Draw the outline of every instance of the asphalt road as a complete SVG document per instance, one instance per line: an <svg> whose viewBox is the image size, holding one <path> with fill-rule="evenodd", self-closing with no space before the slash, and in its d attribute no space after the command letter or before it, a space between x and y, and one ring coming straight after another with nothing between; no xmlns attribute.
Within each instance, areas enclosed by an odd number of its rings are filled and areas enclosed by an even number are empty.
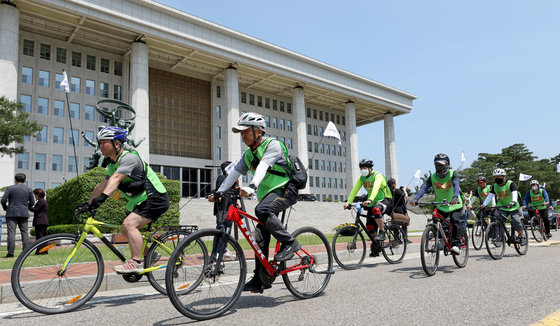
<svg viewBox="0 0 560 326"><path fill-rule="evenodd" d="M416 244L401 264L391 265L385 262L383 258L367 258L364 265L358 270L348 271L337 268L324 294L316 298L305 300L298 300L287 291L280 278L273 287L262 294L243 294L232 311L217 319L201 322L191 320L177 312L168 299L147 287L124 291L98 293L89 304L77 311L61 315L48 316L27 311L17 304L0 304L0 325L15 325L186 325L190 324L209 325L220 323L227 325L268 324L299 325L353 325L364 324L387 325L531 325L552 314L560 315L560 241L553 241L544 246L531 243L527 256L519 256L513 248L507 248L504 258L498 261L492 260L484 249L480 251L471 250L467 267L458 269L450 256L442 256L439 269L435 276L427 278L422 269ZM551 321L550 316L547 325L559 325L560 320Z"/></svg>

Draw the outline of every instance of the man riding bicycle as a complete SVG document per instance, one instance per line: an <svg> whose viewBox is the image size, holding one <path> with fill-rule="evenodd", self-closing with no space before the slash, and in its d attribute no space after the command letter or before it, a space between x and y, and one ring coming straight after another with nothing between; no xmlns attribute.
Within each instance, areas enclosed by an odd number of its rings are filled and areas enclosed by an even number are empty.
<svg viewBox="0 0 560 326"><path fill-rule="evenodd" d="M529 216L532 217L535 215L533 210L536 210L538 211L540 218L542 218L544 223L546 236L551 239L550 227L550 223L548 215L548 208L550 201L547 191L539 186L539 182L536 180L532 180L530 184L531 189L527 191L523 203L522 209L525 210L530 203L533 209L529 211Z"/></svg>
<svg viewBox="0 0 560 326"><path fill-rule="evenodd" d="M374 239L378 241L382 241L386 239L382 215L391 213L393 206L392 194L387 184L386 178L379 172L372 169L374 165L372 159L362 159L359 164L361 175L358 179L349 196L344 208L347 209L351 206L358 192L363 186L367 193L367 199L361 204L365 207L367 214L366 228L372 233L377 225L379 232ZM375 256L379 253L372 252L370 256Z"/></svg>
<svg viewBox="0 0 560 326"><path fill-rule="evenodd" d="M167 211L170 205L167 191L151 167L144 162L136 151L125 150L123 146L127 139L127 130L115 127L105 127L99 131L97 136L100 149L102 154L112 160L107 168L107 176L95 188L88 201L79 205L77 210L81 212L96 209L102 205L108 197L117 191L119 195L129 200L125 207L131 212L122 223L121 233L126 237L129 243L131 254L131 258L122 265L114 266L113 269L118 273L139 273L143 271L142 243L143 239L139 229L149 223L154 222Z"/></svg>
<svg viewBox="0 0 560 326"><path fill-rule="evenodd" d="M483 176L478 176L477 179L477 187L473 193L469 203L468 203L467 207L468 211L472 209L472 205L478 197L480 199L480 203L482 204L490 192L491 186L487 184L487 179ZM477 218L481 221L481 225L486 228L487 224L484 219L484 215L485 210L481 208L477 214ZM495 207L495 201L493 198L490 203L490 207Z"/></svg>
<svg viewBox="0 0 560 326"><path fill-rule="evenodd" d="M265 226L258 225L256 230L261 232L263 240L262 251L268 259L270 237L273 236L282 243L280 249L275 258L279 262L289 260L301 247L297 240L286 230L277 215L297 202L298 189L296 185L290 181L287 169L290 169L287 150L283 143L273 138L263 137L265 133L266 122L263 116L256 113L249 112L242 115L239 119L237 126L232 128L233 133L240 133L245 144L249 147L244 153L241 160L237 164L218 189L216 196L211 195L208 200L213 201L222 193L231 187L238 178L250 171L253 175L251 183L247 186L241 187L240 194L244 199L256 193L259 203L255 209L255 215ZM265 286L260 279L260 271L263 267L259 259L255 259L255 269L253 278L245 284L243 291L261 292L264 288L270 288L269 284Z"/></svg>
<svg viewBox="0 0 560 326"><path fill-rule="evenodd" d="M415 205L428 189L433 188L436 202L448 201L448 205L440 204L436 206L439 214L446 218L450 217L454 230L453 235L451 251L456 254L460 254L461 233L457 231L464 226L463 217L465 213L463 199L460 193L459 176L457 172L449 168L450 164L450 158L445 154L439 153L434 158L434 162L436 173L430 175L415 196Z"/></svg>
<svg viewBox="0 0 560 326"><path fill-rule="evenodd" d="M497 198L496 206L501 206L496 213L495 217L499 217L500 213L511 216L512 228L517 231L521 242L520 244L524 246L527 239L524 234L521 220L523 217L518 200L518 189L516 184L510 180L506 180L506 170L499 168L493 171L493 176L495 183L491 188L489 193L481 207L482 208L486 207L496 196Z"/></svg>

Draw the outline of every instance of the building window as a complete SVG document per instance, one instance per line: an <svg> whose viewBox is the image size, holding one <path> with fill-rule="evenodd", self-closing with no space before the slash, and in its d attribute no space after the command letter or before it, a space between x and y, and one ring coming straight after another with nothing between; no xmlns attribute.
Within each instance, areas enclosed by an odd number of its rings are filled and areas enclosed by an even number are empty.
<svg viewBox="0 0 560 326"><path fill-rule="evenodd" d="M30 40L25 40L24 38L23 47L23 54L29 56L33 57L34 55L34 41Z"/></svg>
<svg viewBox="0 0 560 326"><path fill-rule="evenodd" d="M70 103L70 117L75 119L79 119L80 117L80 107L79 103Z"/></svg>
<svg viewBox="0 0 560 326"><path fill-rule="evenodd" d="M288 149L293 149L293 143L292 138L288 138L287 141L287 145Z"/></svg>
<svg viewBox="0 0 560 326"><path fill-rule="evenodd" d="M100 71L104 73L109 73L110 71L110 60L108 59L101 58L100 63Z"/></svg>
<svg viewBox="0 0 560 326"><path fill-rule="evenodd" d="M114 85L114 94L113 98L117 100L121 100L122 98L122 87L119 85Z"/></svg>
<svg viewBox="0 0 560 326"><path fill-rule="evenodd" d="M287 130L291 132L292 130L292 122L291 120L287 120Z"/></svg>
<svg viewBox="0 0 560 326"><path fill-rule="evenodd" d="M319 136L322 136L323 134L323 127L320 127L319 130Z"/></svg>
<svg viewBox="0 0 560 326"><path fill-rule="evenodd" d="M311 109L309 108L307 108L307 118L311 118Z"/></svg>
<svg viewBox="0 0 560 326"><path fill-rule="evenodd" d="M99 96L102 97L106 98L110 97L108 95L109 84L104 82L100 82L99 85L100 89L99 90Z"/></svg>
<svg viewBox="0 0 560 326"><path fill-rule="evenodd" d="M54 115L57 116L63 117L64 115L64 106L65 102L64 101L56 100L54 102Z"/></svg>
<svg viewBox="0 0 560 326"><path fill-rule="evenodd" d="M270 98L265 98L265 107L266 109L270 109Z"/></svg>
<svg viewBox="0 0 560 326"><path fill-rule="evenodd" d="M48 71L40 70L39 73L39 86L48 87L49 87L50 76L50 72Z"/></svg>
<svg viewBox="0 0 560 326"><path fill-rule="evenodd" d="M308 152L312 152L312 142L308 142Z"/></svg>
<svg viewBox="0 0 560 326"><path fill-rule="evenodd" d="M331 162L329 161L326 162L327 166L327 171L331 171Z"/></svg>
<svg viewBox="0 0 560 326"><path fill-rule="evenodd" d="M315 181L316 187L320 187L319 177L315 177ZM317 199L321 198L319 197L321 196L317 195Z"/></svg>
<svg viewBox="0 0 560 326"><path fill-rule="evenodd" d="M255 95L253 94L249 94L249 103L250 105L254 105L255 103Z"/></svg>
<svg viewBox="0 0 560 326"><path fill-rule="evenodd" d="M313 169L313 161L312 159L308 159L308 169L311 170ZM312 179L311 177L310 180Z"/></svg>
<svg viewBox="0 0 560 326"><path fill-rule="evenodd" d="M84 115L84 119L90 121L94 121L94 107L91 105L85 105L85 109L84 110L85 114Z"/></svg>
<svg viewBox="0 0 560 326"><path fill-rule="evenodd" d="M72 51L72 66L79 67L81 67L81 54L80 52L76 52Z"/></svg>
<svg viewBox="0 0 560 326"><path fill-rule="evenodd" d="M284 104L284 102L282 101L280 101L280 111L283 112L285 111Z"/></svg>
<svg viewBox="0 0 560 326"><path fill-rule="evenodd" d="M216 87L216 96L217 98L221 98L221 88L218 84Z"/></svg>
<svg viewBox="0 0 560 326"><path fill-rule="evenodd" d="M36 138L37 142L42 142L46 143L47 141L47 126L42 126L42 128L41 130L37 132L37 134Z"/></svg>
<svg viewBox="0 0 560 326"><path fill-rule="evenodd" d="M332 163L334 173L335 172L337 172L337 164L334 160Z"/></svg>
<svg viewBox="0 0 560 326"><path fill-rule="evenodd" d="M338 124L340 124L340 115L337 115L336 118L337 121L335 122Z"/></svg>
<svg viewBox="0 0 560 326"><path fill-rule="evenodd" d="M45 170L46 166L46 154L36 153L35 168L35 170Z"/></svg>
<svg viewBox="0 0 560 326"><path fill-rule="evenodd" d="M323 188L326 188L326 178L324 177L322 177L321 182L322 180L321 184ZM326 195L323 195L323 201L325 196Z"/></svg>
<svg viewBox="0 0 560 326"><path fill-rule="evenodd" d="M61 48L57 47L56 53L56 61L60 63L66 64L66 50L65 48Z"/></svg>
<svg viewBox="0 0 560 326"><path fill-rule="evenodd" d="M270 116L266 116L265 118L266 124L266 126L270 128Z"/></svg>
<svg viewBox="0 0 560 326"><path fill-rule="evenodd" d="M326 146L326 154L330 155L330 146L328 143Z"/></svg>
<svg viewBox="0 0 560 326"><path fill-rule="evenodd" d="M40 114L44 114L44 115L48 114L48 98L44 98L40 97L38 99L38 113Z"/></svg>
<svg viewBox="0 0 560 326"><path fill-rule="evenodd" d="M56 144L63 144L63 140L64 128L56 127L54 127L53 130L53 143Z"/></svg>
<svg viewBox="0 0 560 326"><path fill-rule="evenodd" d="M312 134L312 129L310 124L308 124L307 127L307 134L310 135Z"/></svg>
<svg viewBox="0 0 560 326"><path fill-rule="evenodd" d="M32 97L28 95L20 95L20 102L24 105L23 108L24 111L30 113L32 105L31 106Z"/></svg>
<svg viewBox="0 0 560 326"><path fill-rule="evenodd" d="M57 171L62 172L63 158L63 156L61 155L53 155L52 160L52 171Z"/></svg>
<svg viewBox="0 0 560 326"><path fill-rule="evenodd" d="M70 88L71 92L80 93L81 91L81 79L78 77L71 77L71 83Z"/></svg>
<svg viewBox="0 0 560 326"><path fill-rule="evenodd" d="M216 113L217 119L221 119L221 106L218 105L216 108Z"/></svg>
<svg viewBox="0 0 560 326"><path fill-rule="evenodd" d="M318 143L314 143L314 152L317 153L318 153L318 147L319 149Z"/></svg>
<svg viewBox="0 0 560 326"><path fill-rule="evenodd" d="M116 61L114 61L114 75L118 76L122 76L122 62Z"/></svg>
<svg viewBox="0 0 560 326"><path fill-rule="evenodd" d="M285 121L284 119L280 119L280 130L285 130Z"/></svg>
<svg viewBox="0 0 560 326"><path fill-rule="evenodd" d="M88 157L83 157L83 170L81 171L85 172L88 171L89 162L90 158Z"/></svg>
<svg viewBox="0 0 560 326"><path fill-rule="evenodd" d="M86 58L86 68L90 70L96 70L96 57L91 55L87 55Z"/></svg>
<svg viewBox="0 0 560 326"><path fill-rule="evenodd" d="M292 113L292 108L291 103L287 103L287 113L291 113L290 114Z"/></svg>
<svg viewBox="0 0 560 326"><path fill-rule="evenodd" d="M313 119L317 119L317 111L315 108L313 111Z"/></svg>
<svg viewBox="0 0 560 326"><path fill-rule="evenodd" d="M309 186L312 187L313 187L313 177L310 177L309 180Z"/></svg>
<svg viewBox="0 0 560 326"><path fill-rule="evenodd" d="M23 153L17 154L17 165L18 169L25 169L25 170L29 169L29 153L27 152L25 153Z"/></svg>
<svg viewBox="0 0 560 326"><path fill-rule="evenodd" d="M342 153L345 158L346 156L346 147L343 147L342 149Z"/></svg>
<svg viewBox="0 0 560 326"><path fill-rule="evenodd" d="M324 144L320 144L320 153L323 154L325 153Z"/></svg>
<svg viewBox="0 0 560 326"><path fill-rule="evenodd" d="M262 96L257 96L257 105L258 107L262 107Z"/></svg>
<svg viewBox="0 0 560 326"><path fill-rule="evenodd" d="M338 147L338 156L342 156L341 152L341 148L339 145Z"/></svg>
<svg viewBox="0 0 560 326"><path fill-rule="evenodd" d="M321 111L319 111L319 120L323 120L323 112Z"/></svg>
<svg viewBox="0 0 560 326"><path fill-rule="evenodd" d="M278 127L277 118L275 117L273 117L273 128L277 129Z"/></svg>
<svg viewBox="0 0 560 326"><path fill-rule="evenodd" d="M74 129L70 130L69 131L69 143L70 145L74 144L77 146L79 146L79 134L78 130Z"/></svg>
<svg viewBox="0 0 560 326"><path fill-rule="evenodd" d="M63 80L63 78L64 78L62 74L56 73L55 76L55 88L63 90L64 88L65 87L61 87L60 84Z"/></svg>
<svg viewBox="0 0 560 326"><path fill-rule="evenodd" d="M41 43L40 48L40 57L41 59L50 60L51 52L51 47L49 44L45 44Z"/></svg>
<svg viewBox="0 0 560 326"><path fill-rule="evenodd" d="M325 161L323 160L321 160L321 170L324 171L325 169Z"/></svg>
<svg viewBox="0 0 560 326"><path fill-rule="evenodd" d="M332 121L334 123L335 120L334 115L335 114L331 113L331 120L329 121Z"/></svg>
<svg viewBox="0 0 560 326"><path fill-rule="evenodd" d="M313 134L314 136L318 136L318 128L317 126L313 126Z"/></svg>
<svg viewBox="0 0 560 326"><path fill-rule="evenodd" d="M273 103L272 101L273 105L273 110L277 111L278 109L277 104L277 100L273 99Z"/></svg>
<svg viewBox="0 0 560 326"><path fill-rule="evenodd" d="M75 156L69 156L68 161L68 172L75 172L77 171L77 167L76 158Z"/></svg>
<svg viewBox="0 0 560 326"><path fill-rule="evenodd" d="M217 139L221 139L221 128L222 127L218 126L216 128L216 135Z"/></svg>
<svg viewBox="0 0 560 326"><path fill-rule="evenodd" d="M33 84L33 69L28 67L22 67L22 74L21 78L22 83L27 84Z"/></svg>
<svg viewBox="0 0 560 326"><path fill-rule="evenodd" d="M328 188L332 188L332 182L331 184L332 180L331 182L332 179L330 178L326 179L328 180L328 186L327 184Z"/></svg>
<svg viewBox="0 0 560 326"><path fill-rule="evenodd" d="M220 161L222 160L222 156L221 147L217 147L216 154L216 158L219 162Z"/></svg>
<svg viewBox="0 0 560 326"><path fill-rule="evenodd" d="M247 103L246 92L241 92L241 103L247 104L245 103Z"/></svg>
<svg viewBox="0 0 560 326"><path fill-rule="evenodd" d="M343 141L346 141L346 135L345 131L342 131L341 133L341 137Z"/></svg>
<svg viewBox="0 0 560 326"><path fill-rule="evenodd" d="M84 136L88 139L92 141L94 141L94 135L93 131L85 131L84 134ZM92 145L84 138L83 144L87 147L93 147L93 145Z"/></svg>
<svg viewBox="0 0 560 326"><path fill-rule="evenodd" d="M345 118L343 115L342 120L342 125L345 125Z"/></svg>
<svg viewBox="0 0 560 326"><path fill-rule="evenodd" d="M95 81L91 80L86 80L85 88L85 92L88 96L89 95L95 96Z"/></svg>

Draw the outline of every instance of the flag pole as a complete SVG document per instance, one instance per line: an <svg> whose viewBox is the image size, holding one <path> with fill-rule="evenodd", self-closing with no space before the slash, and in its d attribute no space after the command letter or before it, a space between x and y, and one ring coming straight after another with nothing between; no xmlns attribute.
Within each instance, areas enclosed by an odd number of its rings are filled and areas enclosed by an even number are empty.
<svg viewBox="0 0 560 326"><path fill-rule="evenodd" d="M63 70L64 79L61 85L65 87L66 102L68 111L68 116L70 127L70 132L72 141L74 156L76 167L76 168L77 181L79 185L79 174L78 170L79 168L78 164L78 160L76 152L76 146L73 132L73 128L71 114L69 103L69 98L68 94L70 90L69 85L67 74L65 70Z"/></svg>

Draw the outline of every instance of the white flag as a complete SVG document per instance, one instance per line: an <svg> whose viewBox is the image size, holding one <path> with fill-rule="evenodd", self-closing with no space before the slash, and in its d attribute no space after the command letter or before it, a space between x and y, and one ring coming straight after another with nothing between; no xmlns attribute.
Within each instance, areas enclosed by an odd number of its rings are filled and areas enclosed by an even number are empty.
<svg viewBox="0 0 560 326"><path fill-rule="evenodd" d="M544 185L542 187L543 189L546 188L546 182L542 184Z"/></svg>
<svg viewBox="0 0 560 326"><path fill-rule="evenodd" d="M415 178L420 179L421 170L419 168L414 175Z"/></svg>
<svg viewBox="0 0 560 326"><path fill-rule="evenodd" d="M70 91L70 89L67 75L66 71L63 71L63 77L64 75L62 82L61 81L60 86L65 88L66 93L69 93Z"/></svg>
<svg viewBox="0 0 560 326"><path fill-rule="evenodd" d="M227 172L229 174L233 171L237 163L237 161L235 161L231 163L225 168L225 172Z"/></svg>
<svg viewBox="0 0 560 326"><path fill-rule="evenodd" d="M557 165L557 172L560 172L560 161Z"/></svg>
<svg viewBox="0 0 560 326"><path fill-rule="evenodd" d="M339 146L341 143L341 138L339 133L334 123L330 121L329 121L325 130L323 136L331 136L337 139Z"/></svg>
<svg viewBox="0 0 560 326"><path fill-rule="evenodd" d="M462 164L466 162L466 158L465 157L464 152L462 152L461 157L461 162Z"/></svg>
<svg viewBox="0 0 560 326"><path fill-rule="evenodd" d="M532 178L532 176L530 175L525 175L527 174L520 173L519 177L519 181L526 181Z"/></svg>

